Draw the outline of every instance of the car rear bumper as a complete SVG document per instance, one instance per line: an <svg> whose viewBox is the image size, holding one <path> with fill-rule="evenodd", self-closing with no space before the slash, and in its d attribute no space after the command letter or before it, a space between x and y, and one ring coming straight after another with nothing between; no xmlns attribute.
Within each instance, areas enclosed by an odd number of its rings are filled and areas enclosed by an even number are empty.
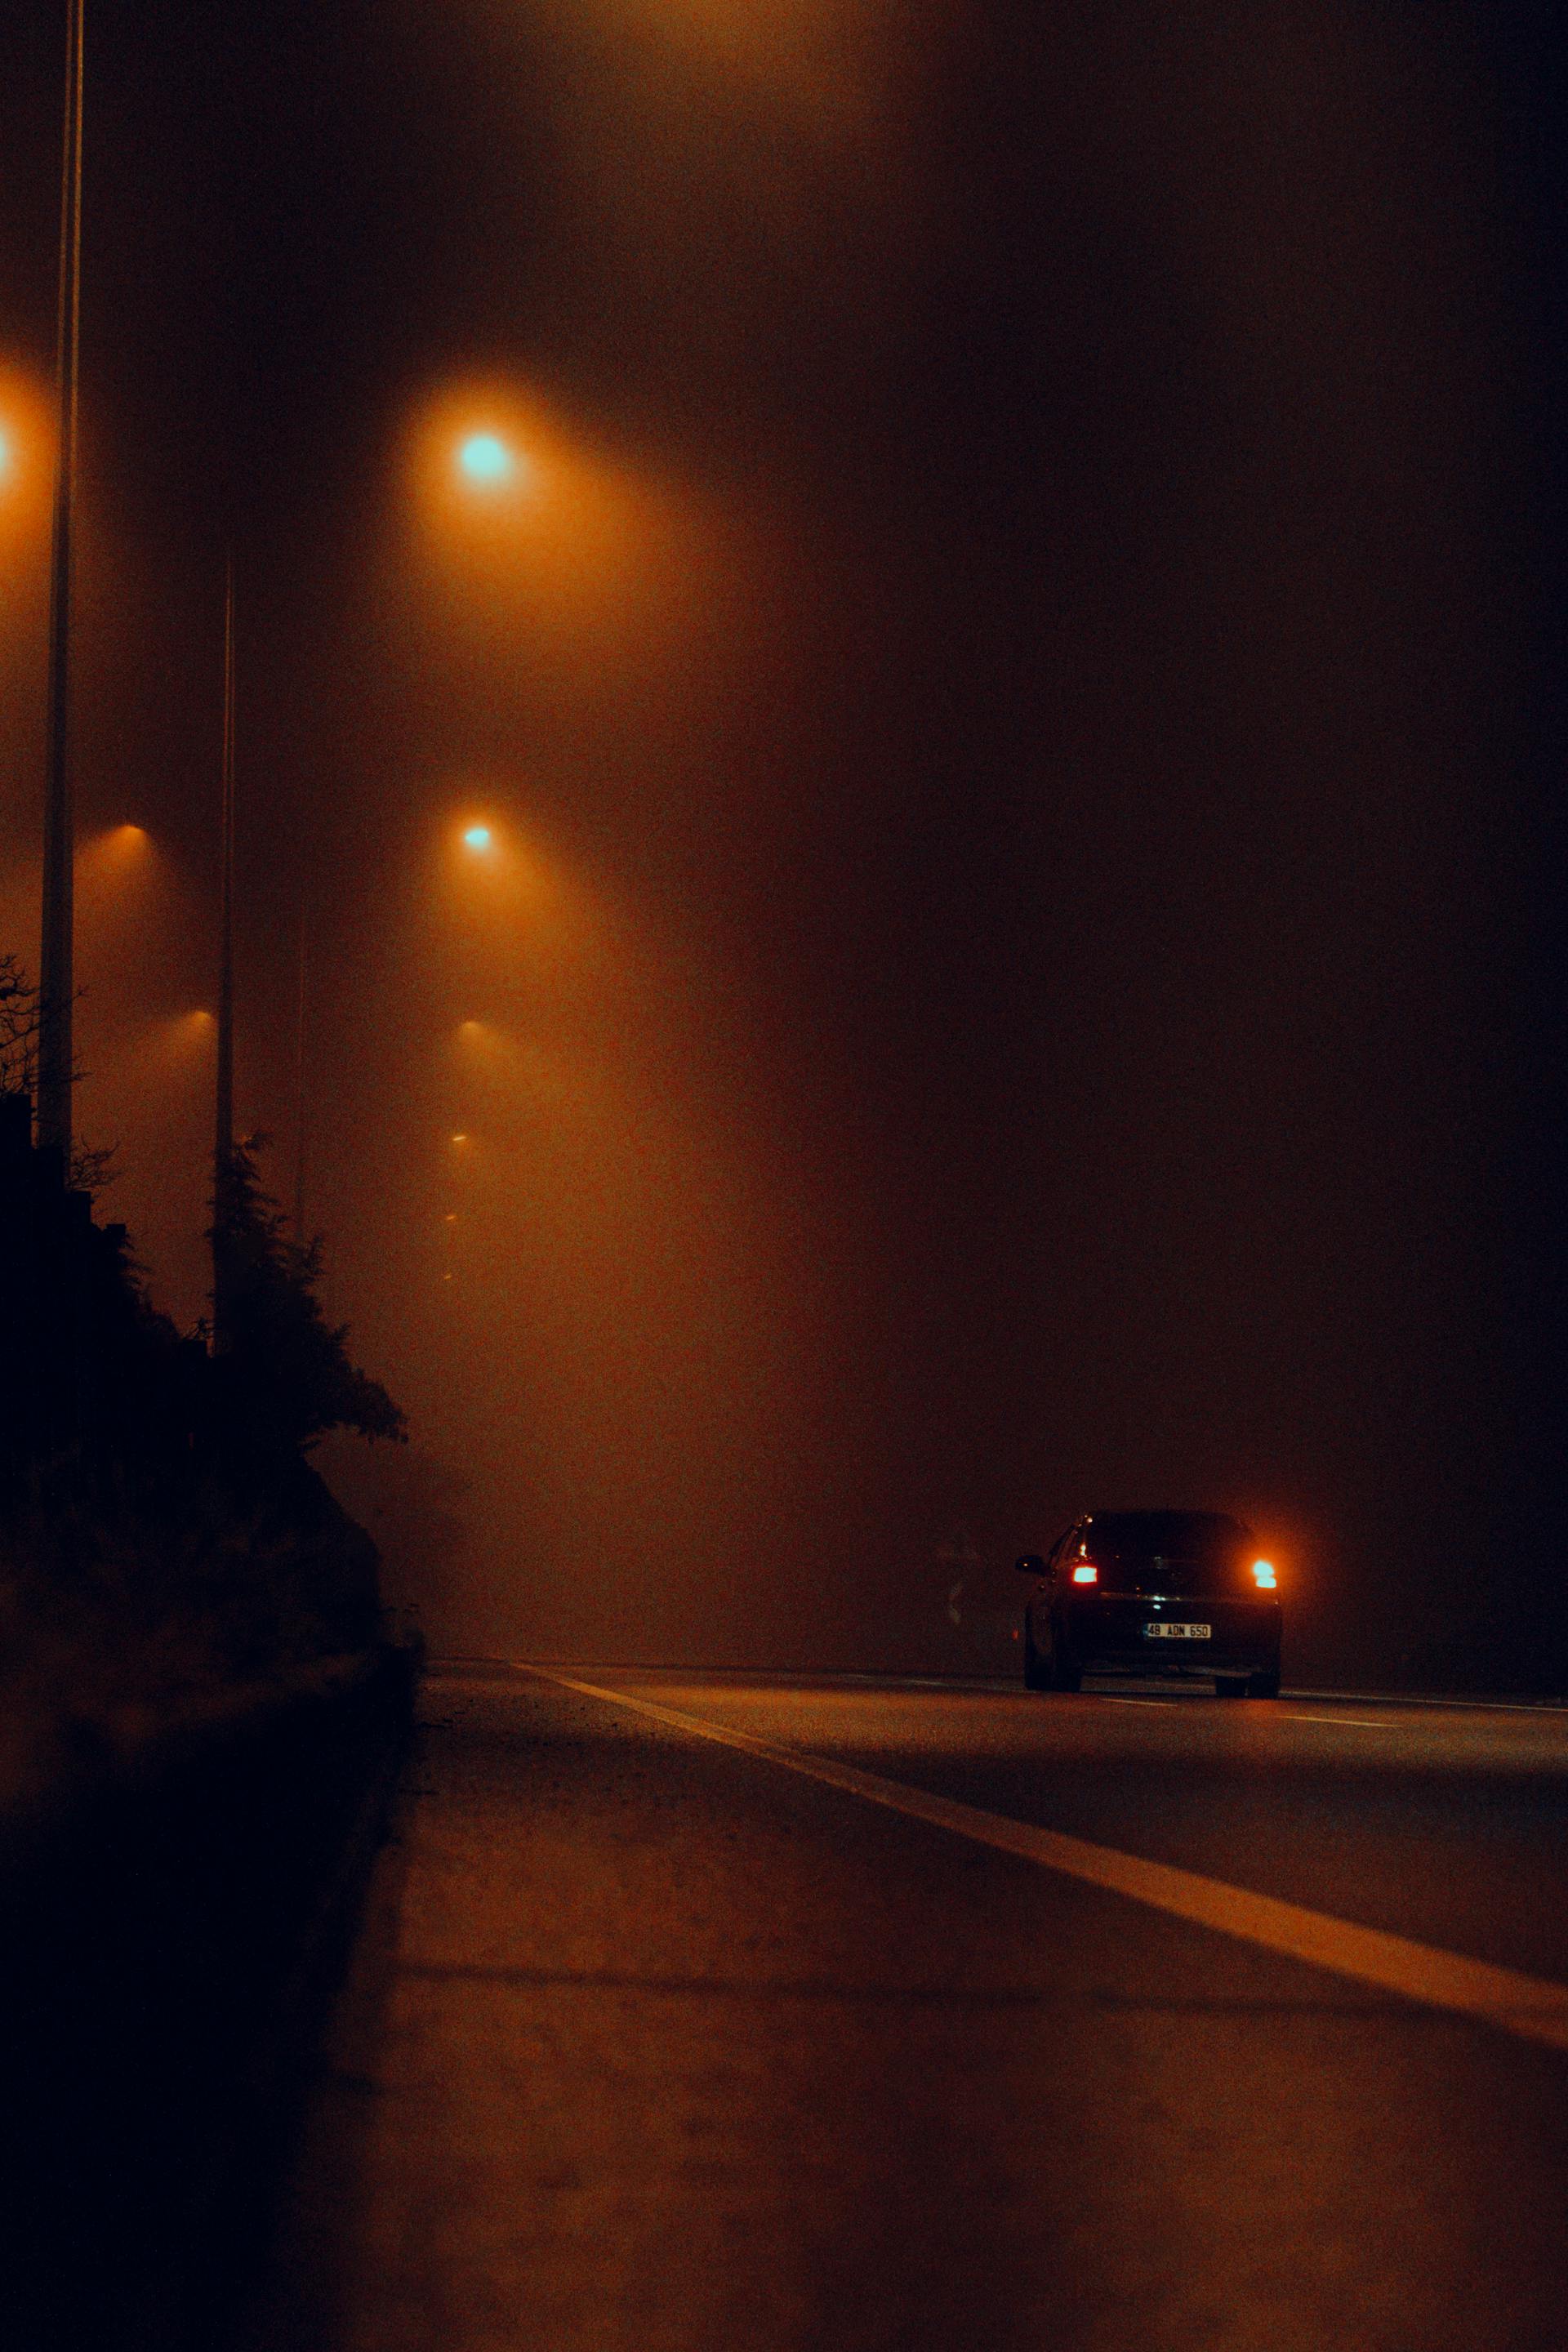
<svg viewBox="0 0 1568 2352"><path fill-rule="evenodd" d="M1082 1670L1133 1673L1142 1675L1277 1674L1280 1659L1281 1612L1278 1601L1215 1599L1187 1601L1113 1594L1073 1595L1064 1605L1060 1617L1067 1647ZM1180 1636L1152 1633L1149 1627L1172 1623L1206 1625L1205 1636Z"/></svg>

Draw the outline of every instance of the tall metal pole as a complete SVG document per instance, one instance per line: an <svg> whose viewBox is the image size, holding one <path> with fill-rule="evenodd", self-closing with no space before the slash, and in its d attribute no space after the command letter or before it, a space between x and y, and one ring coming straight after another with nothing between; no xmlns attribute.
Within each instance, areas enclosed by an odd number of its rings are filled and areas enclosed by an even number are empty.
<svg viewBox="0 0 1568 2352"><path fill-rule="evenodd" d="M58 446L51 551L47 747L37 1081L38 1144L58 1150L68 1182L72 1144L74 824L68 739L70 623L73 506L76 468L79 341L84 0L68 0L68 37L60 224L57 357Z"/></svg>
<svg viewBox="0 0 1568 2352"><path fill-rule="evenodd" d="M302 1250L306 1244L304 1220L307 1136L306 1046L307 1035L307 918L302 902L300 919L296 1034L296 1138L293 1228L295 1244Z"/></svg>
<svg viewBox="0 0 1568 2352"><path fill-rule="evenodd" d="M235 605L233 557L226 567L221 809L220 931L216 1117L214 1166L214 1245L213 1336L215 1351L221 1351L227 1344L227 1220L232 1208L234 1129L233 1100L235 768Z"/></svg>

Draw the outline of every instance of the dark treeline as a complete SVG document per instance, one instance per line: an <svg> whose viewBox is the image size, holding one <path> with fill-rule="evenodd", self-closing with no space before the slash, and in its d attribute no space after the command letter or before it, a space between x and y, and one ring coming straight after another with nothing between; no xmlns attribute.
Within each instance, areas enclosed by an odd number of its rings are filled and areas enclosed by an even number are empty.
<svg viewBox="0 0 1568 2352"><path fill-rule="evenodd" d="M81 2343L209 2344L269 2206L270 2168L285 2141L409 1730L416 1648L385 1638L374 1549L308 1462L312 1441L333 1426L396 1440L403 1418L384 1390L355 1370L317 1298L320 1246L296 1247L243 1145L219 1171L212 1231L216 1321L184 1334L151 1302L125 1227L93 1214L104 1160L36 1147L32 1114L37 999L13 961L0 956L0 2003L12 2029L4 2052L8 2115L0 2134L0 2202L10 2222L5 2339L22 2352Z"/></svg>
<svg viewBox="0 0 1568 2352"><path fill-rule="evenodd" d="M300 1247L260 1184L253 1145L235 1147L211 1230L219 1324L184 1335L150 1300L124 1225L95 1219L91 1192L32 1138L30 1070L24 1049L0 1073L0 1605L7 1621L0 1677L30 1676L68 1703L78 1667L87 1685L125 1694L149 1680L162 1691L274 1672L301 1660L369 1646L381 1633L375 1550L308 1463L309 1447L331 1427L395 1441L404 1436L403 1416L384 1390L350 1362L344 1330L329 1326L319 1301L320 1243ZM12 1009L29 1009L15 964L7 963ZM26 1047L26 1020L16 1019L13 1042Z"/></svg>

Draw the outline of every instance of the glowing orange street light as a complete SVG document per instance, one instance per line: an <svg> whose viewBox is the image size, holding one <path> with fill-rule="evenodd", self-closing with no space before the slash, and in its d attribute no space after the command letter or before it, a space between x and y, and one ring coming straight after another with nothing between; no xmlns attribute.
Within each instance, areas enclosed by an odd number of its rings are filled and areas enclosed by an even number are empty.
<svg viewBox="0 0 1568 2352"><path fill-rule="evenodd" d="M468 827L462 836L465 845L474 852L481 854L490 849L493 845L493 836L489 827L480 823Z"/></svg>
<svg viewBox="0 0 1568 2352"><path fill-rule="evenodd" d="M79 883L85 882L89 889L111 879L119 882L146 871L153 849L152 838L143 827L129 821L95 833L79 845L76 855Z"/></svg>
<svg viewBox="0 0 1568 2352"><path fill-rule="evenodd" d="M154 1041L166 1065L184 1071L190 1067L188 1057L200 1050L204 1055L207 1041L216 1027L213 1014L203 1007L161 1019L147 1034L150 1041Z"/></svg>

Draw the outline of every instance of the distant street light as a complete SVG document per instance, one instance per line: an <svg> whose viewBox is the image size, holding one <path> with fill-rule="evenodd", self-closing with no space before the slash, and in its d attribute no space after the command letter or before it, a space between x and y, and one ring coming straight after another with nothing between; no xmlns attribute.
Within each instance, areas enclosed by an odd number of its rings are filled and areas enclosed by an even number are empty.
<svg viewBox="0 0 1568 2352"><path fill-rule="evenodd" d="M493 837L489 827L481 824L473 825L465 830L462 837L465 845L471 850L477 853L487 852L492 845Z"/></svg>
<svg viewBox="0 0 1568 2352"><path fill-rule="evenodd" d="M184 1057L198 1045L205 1047L216 1030L214 1013L205 1008L196 1008L184 1013L173 1015L160 1022L150 1034L159 1041L165 1054Z"/></svg>
<svg viewBox="0 0 1568 2352"><path fill-rule="evenodd" d="M123 885L130 877L147 875L151 869L153 848L152 838L142 826L128 821L99 831L78 845L76 862L78 888L84 887L90 892L109 882Z"/></svg>
<svg viewBox="0 0 1568 2352"><path fill-rule="evenodd" d="M0 358L0 501L5 505L6 544L26 545L25 560L30 571L37 551L31 527L47 520L48 503L54 493L51 415L54 403L42 383ZM21 542L15 540L19 525L26 536ZM7 581L7 604L15 593Z"/></svg>

